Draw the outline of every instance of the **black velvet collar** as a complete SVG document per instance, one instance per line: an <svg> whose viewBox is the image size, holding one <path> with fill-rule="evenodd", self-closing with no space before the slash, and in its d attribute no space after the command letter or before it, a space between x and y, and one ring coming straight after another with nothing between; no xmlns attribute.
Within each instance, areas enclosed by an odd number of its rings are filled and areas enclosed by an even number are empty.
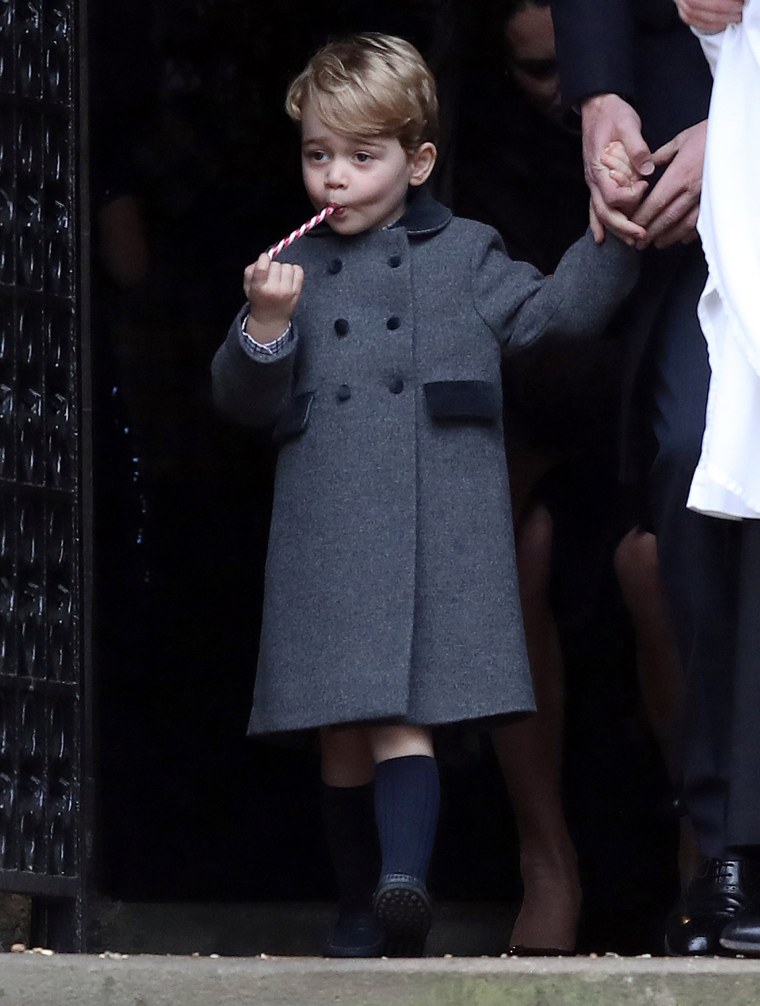
<svg viewBox="0 0 760 1006"><path fill-rule="evenodd" d="M453 213L446 207L433 198L426 186L417 188L410 188L405 213L392 227L404 227L410 235L422 235L434 233L444 228L450 221Z"/></svg>

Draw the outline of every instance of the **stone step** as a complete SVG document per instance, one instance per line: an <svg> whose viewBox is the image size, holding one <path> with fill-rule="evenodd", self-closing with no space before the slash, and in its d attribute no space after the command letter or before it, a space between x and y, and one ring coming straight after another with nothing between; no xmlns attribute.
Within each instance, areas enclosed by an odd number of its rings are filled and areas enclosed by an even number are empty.
<svg viewBox="0 0 760 1006"><path fill-rule="evenodd" d="M439 959L330 962L311 958L226 958L99 955L44 955L31 953L5 955L0 973L0 999L11 1006L181 1006L445 1006L717 1006L755 1006L760 1000L760 963L729 959L608 958L538 959Z"/></svg>

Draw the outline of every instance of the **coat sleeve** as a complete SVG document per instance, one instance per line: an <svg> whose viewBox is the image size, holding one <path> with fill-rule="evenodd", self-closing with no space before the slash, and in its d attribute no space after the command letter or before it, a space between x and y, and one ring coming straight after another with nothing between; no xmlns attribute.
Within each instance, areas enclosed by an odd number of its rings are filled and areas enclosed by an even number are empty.
<svg viewBox="0 0 760 1006"><path fill-rule="evenodd" d="M609 234L601 246L595 243L588 230L584 236L570 247L560 261L554 274L546 277L527 263L513 261L507 256L500 238L494 232L471 263L475 308L500 342L504 352L524 348L543 336L580 337L601 334L617 308L635 284L639 271L639 253Z"/></svg>
<svg viewBox="0 0 760 1006"><path fill-rule="evenodd" d="M219 411L229 419L250 427L264 427L276 421L290 401L291 397L298 340L295 326L293 339L283 350L272 356L262 355L255 358L243 348L242 322L248 310L247 304L235 318L226 338L214 356L211 368L213 401Z"/></svg>
<svg viewBox="0 0 760 1006"><path fill-rule="evenodd" d="M585 98L595 94L610 92L618 94L632 102L635 95L634 48L636 30L632 0L552 0L551 6L554 23L562 96L567 106L576 106Z"/></svg>

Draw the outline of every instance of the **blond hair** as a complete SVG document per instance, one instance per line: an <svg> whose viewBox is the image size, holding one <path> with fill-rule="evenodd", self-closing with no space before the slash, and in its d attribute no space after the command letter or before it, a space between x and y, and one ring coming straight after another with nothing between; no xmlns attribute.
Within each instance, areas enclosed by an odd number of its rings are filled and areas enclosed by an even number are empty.
<svg viewBox="0 0 760 1006"><path fill-rule="evenodd" d="M438 104L434 77L416 47L401 38L377 33L365 33L328 43L312 57L303 71L292 82L287 92L285 108L291 119L300 122L307 103L332 128L341 133L364 136L387 136L398 139L402 147L411 152L427 141L436 142L438 127Z"/></svg>

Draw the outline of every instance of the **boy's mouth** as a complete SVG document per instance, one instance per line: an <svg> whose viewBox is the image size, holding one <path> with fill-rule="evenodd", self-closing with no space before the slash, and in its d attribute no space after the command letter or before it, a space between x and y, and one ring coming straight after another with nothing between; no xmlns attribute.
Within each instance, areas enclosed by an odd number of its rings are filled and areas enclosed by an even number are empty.
<svg viewBox="0 0 760 1006"><path fill-rule="evenodd" d="M347 207L343 205L335 203L328 203L327 205L333 209L333 216L338 218L346 213Z"/></svg>

